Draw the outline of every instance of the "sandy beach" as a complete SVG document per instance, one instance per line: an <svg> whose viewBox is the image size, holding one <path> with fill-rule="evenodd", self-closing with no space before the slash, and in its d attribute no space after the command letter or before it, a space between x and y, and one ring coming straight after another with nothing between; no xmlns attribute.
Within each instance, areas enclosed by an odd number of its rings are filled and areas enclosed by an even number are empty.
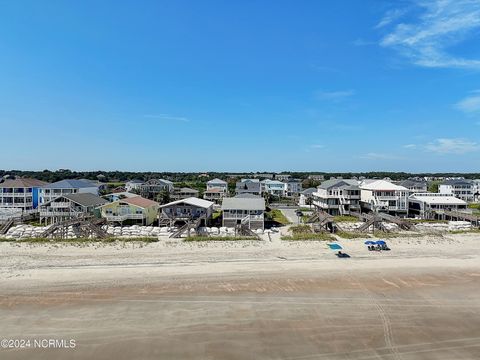
<svg viewBox="0 0 480 360"><path fill-rule="evenodd" d="M0 242L0 334L2 339L75 339L75 348L48 348L0 349L0 359L133 359L457 359L480 359L480 238L478 234L450 234L388 239L392 252L368 252L361 239L339 241L352 258L338 260L322 241L280 241L278 236L269 241L205 242L160 241L148 244L133 243L65 245Z"/></svg>

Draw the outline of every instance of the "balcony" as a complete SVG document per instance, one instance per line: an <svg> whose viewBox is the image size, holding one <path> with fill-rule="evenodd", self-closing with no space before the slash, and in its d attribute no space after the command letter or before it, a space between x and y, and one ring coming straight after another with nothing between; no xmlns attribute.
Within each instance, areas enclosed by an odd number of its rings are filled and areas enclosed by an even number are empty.
<svg viewBox="0 0 480 360"><path fill-rule="evenodd" d="M107 221L112 222L122 222L128 220L141 220L145 218L144 214L123 214L119 215L109 214L102 214L102 218L103 216Z"/></svg>
<svg viewBox="0 0 480 360"><path fill-rule="evenodd" d="M43 217L77 217L85 215L86 214L80 211L59 211L45 210L41 210L40 212L40 216Z"/></svg>

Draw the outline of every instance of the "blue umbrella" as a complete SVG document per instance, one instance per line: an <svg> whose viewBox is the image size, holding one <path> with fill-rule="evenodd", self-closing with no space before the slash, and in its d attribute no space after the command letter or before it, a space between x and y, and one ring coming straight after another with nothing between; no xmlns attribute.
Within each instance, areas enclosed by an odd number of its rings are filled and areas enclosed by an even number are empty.
<svg viewBox="0 0 480 360"><path fill-rule="evenodd" d="M380 245L386 245L386 242L382 240L379 240L375 242L377 243L375 244Z"/></svg>
<svg viewBox="0 0 480 360"><path fill-rule="evenodd" d="M331 248L329 249L335 250L339 250L343 249L341 245L334 243L328 243L330 244L326 244Z"/></svg>
<svg viewBox="0 0 480 360"><path fill-rule="evenodd" d="M373 245L378 244L374 241L368 240L363 243L366 245Z"/></svg>

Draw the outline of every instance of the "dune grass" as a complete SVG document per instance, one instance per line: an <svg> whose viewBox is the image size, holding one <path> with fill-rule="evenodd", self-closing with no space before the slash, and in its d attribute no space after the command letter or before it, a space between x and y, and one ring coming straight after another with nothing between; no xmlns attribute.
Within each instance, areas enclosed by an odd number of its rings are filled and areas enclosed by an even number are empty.
<svg viewBox="0 0 480 360"><path fill-rule="evenodd" d="M265 214L266 218L275 222L279 223L283 225L286 225L290 223L288 220L281 211L281 210L276 209L272 209L272 210L266 213Z"/></svg>
<svg viewBox="0 0 480 360"><path fill-rule="evenodd" d="M365 238L369 236L361 233L350 232L342 231L338 231L334 234L342 238L347 239Z"/></svg>

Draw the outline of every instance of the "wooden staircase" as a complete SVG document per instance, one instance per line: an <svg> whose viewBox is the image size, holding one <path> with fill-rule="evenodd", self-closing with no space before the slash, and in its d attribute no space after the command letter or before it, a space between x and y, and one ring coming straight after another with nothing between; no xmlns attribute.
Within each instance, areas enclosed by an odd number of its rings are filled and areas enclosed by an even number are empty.
<svg viewBox="0 0 480 360"><path fill-rule="evenodd" d="M8 231L13 225L14 224L14 220L12 219L8 220L7 221L7 222L2 225L1 224L0 230L0 234L5 235Z"/></svg>
<svg viewBox="0 0 480 360"><path fill-rule="evenodd" d="M77 237L83 237L87 238L91 236L94 236L98 238L106 238L111 236L102 229L100 225L104 223L105 219L95 219L90 216L83 216L73 219L71 219L56 223L52 225L42 233L41 233L40 237L45 238L51 237L64 239L67 238L68 232L69 227L72 227L74 232Z"/></svg>

